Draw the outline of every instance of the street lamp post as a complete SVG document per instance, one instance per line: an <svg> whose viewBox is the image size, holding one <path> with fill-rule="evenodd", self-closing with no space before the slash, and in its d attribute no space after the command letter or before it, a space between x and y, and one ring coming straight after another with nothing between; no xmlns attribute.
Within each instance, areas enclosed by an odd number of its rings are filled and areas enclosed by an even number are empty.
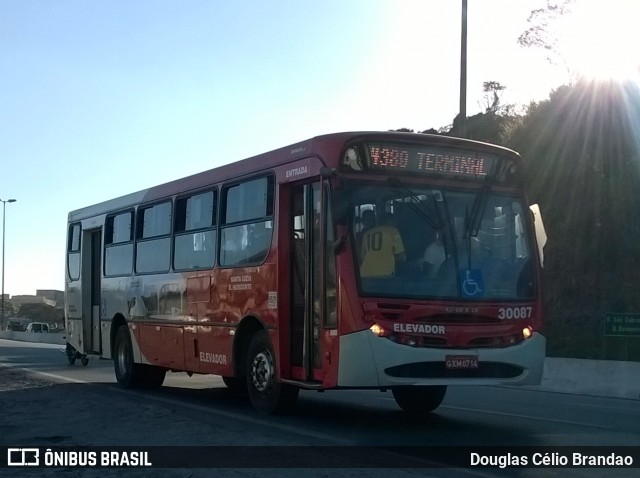
<svg viewBox="0 0 640 478"><path fill-rule="evenodd" d="M6 203L11 203L16 202L16 199L12 199L4 200L0 199L3 204L3 211L2 234L2 276L1 307L1 314L0 329L4 328L5 322L5 305L4 282L5 260L5 221Z"/></svg>

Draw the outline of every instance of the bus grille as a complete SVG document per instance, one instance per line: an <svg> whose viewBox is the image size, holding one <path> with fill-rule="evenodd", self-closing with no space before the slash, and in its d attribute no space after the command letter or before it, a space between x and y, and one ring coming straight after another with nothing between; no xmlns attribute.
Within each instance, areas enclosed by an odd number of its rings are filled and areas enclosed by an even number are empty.
<svg viewBox="0 0 640 478"><path fill-rule="evenodd" d="M385 373L391 377L404 378L432 378L436 379L445 378L513 378L517 377L523 373L523 368L515 365L493 362L480 362L478 369L473 369L451 370L446 368L444 362L420 362L396 366L385 369Z"/></svg>

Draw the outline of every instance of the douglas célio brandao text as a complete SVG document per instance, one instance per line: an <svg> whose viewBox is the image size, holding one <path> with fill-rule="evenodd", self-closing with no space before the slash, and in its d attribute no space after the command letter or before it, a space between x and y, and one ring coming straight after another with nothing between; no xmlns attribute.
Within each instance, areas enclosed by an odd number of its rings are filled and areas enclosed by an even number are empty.
<svg viewBox="0 0 640 478"><path fill-rule="evenodd" d="M600 455L593 454L591 455L578 452L566 453L545 453L535 452L524 454L519 454L507 453L503 455L485 455L474 452L470 454L470 465L476 467L496 467L500 468L517 467L630 467L634 465L634 457L627 455L620 455L615 453L611 453Z"/></svg>

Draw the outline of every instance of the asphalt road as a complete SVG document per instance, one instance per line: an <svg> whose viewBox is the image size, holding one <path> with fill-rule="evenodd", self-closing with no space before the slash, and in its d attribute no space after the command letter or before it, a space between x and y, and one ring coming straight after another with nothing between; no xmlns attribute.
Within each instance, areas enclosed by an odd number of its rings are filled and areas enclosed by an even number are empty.
<svg viewBox="0 0 640 478"><path fill-rule="evenodd" d="M450 387L444 402L431 416L423 419L410 418L400 411L390 393L359 391L302 392L296 410L289 416L263 416L253 411L247 400L228 391L218 377L169 374L162 389L153 392L122 390L116 385L111 362L92 359L87 367L68 366L59 346L0 340L0 446L214 446L239 446L248 448L228 449L241 456L225 456L233 466L209 470L185 469L127 470L129 476L403 476L604 476L604 469L566 468L475 468L471 469L431 468L447 462L446 453L468 447L494 446L498 450L516 446L544 452L551 446L633 446L640 451L640 408L635 400L593 397L500 387ZM15 469L0 469L0 475L17 476L121 476L123 469L40 469L15 473ZM640 476L640 468L605 470L609 476ZM277 468L268 469L244 468L266 460ZM425 446L442 454L425 454Z"/></svg>

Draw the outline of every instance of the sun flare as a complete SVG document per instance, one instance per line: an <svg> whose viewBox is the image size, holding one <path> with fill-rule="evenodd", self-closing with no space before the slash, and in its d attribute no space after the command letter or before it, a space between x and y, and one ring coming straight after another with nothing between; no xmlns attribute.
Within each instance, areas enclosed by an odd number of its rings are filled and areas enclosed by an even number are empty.
<svg viewBox="0 0 640 478"><path fill-rule="evenodd" d="M568 69L574 74L584 78L596 80L634 81L640 85L640 40L637 33L637 23L640 18L640 2L636 0L611 0L604 2L577 0L570 4L570 11L562 21L558 47Z"/></svg>

